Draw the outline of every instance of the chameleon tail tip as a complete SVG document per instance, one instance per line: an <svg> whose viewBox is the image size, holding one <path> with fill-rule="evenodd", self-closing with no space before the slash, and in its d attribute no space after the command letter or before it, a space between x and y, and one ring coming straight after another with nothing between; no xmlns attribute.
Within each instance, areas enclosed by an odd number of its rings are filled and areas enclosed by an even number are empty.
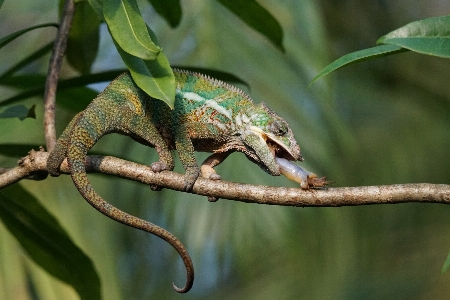
<svg viewBox="0 0 450 300"><path fill-rule="evenodd" d="M176 283L172 282L172 286L175 291L179 293L186 293L191 289L192 285L192 283L186 282L186 284L183 288L179 288L174 284Z"/></svg>

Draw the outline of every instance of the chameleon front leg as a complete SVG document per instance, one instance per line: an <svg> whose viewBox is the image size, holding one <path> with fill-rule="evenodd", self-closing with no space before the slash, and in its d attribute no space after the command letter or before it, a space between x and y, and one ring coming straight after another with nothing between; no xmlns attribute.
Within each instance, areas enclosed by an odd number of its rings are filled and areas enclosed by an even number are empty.
<svg viewBox="0 0 450 300"><path fill-rule="evenodd" d="M203 178L214 180L219 180L222 178L216 172L213 168L221 163L228 157L231 152L224 152L220 153L215 153L209 156L202 164L200 169Z"/></svg>
<svg viewBox="0 0 450 300"><path fill-rule="evenodd" d="M221 163L228 157L231 152L224 152L220 153L215 153L211 155L202 163L201 168L201 173L203 178L214 180L220 180L221 176L216 173L216 172L213 168ZM207 197L209 202L215 202L219 200L219 197L209 196Z"/></svg>

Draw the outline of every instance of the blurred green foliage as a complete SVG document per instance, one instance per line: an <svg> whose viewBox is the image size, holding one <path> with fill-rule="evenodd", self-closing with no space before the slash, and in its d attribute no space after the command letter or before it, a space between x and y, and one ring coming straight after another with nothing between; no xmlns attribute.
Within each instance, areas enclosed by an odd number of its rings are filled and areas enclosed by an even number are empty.
<svg viewBox="0 0 450 300"><path fill-rule="evenodd" d="M59 221L76 243L93 261L101 279L104 299L147 299L151 298L218 299L447 299L450 294L450 274L440 272L450 247L450 207L436 204L412 204L333 208L297 208L254 205L222 200L212 204L202 197L166 190L155 192L140 184L102 175L90 175L95 188L107 200L128 212L163 226L181 239L193 257L196 279L192 291L186 295L177 295L169 286L173 279L177 285L184 281L183 265L174 250L160 239L109 220L90 207L79 195L68 176L23 184ZM412 21L450 13L448 6L438 1L323 1L301 0L257 1L280 22L283 32L284 54L258 33L252 30L228 10L215 1L181 1L182 17L179 27L173 29L143 1L139 3L146 20L157 36L171 64L218 69L236 74L251 86L250 94L257 102L264 101L288 121L301 146L307 169L336 182L335 186L374 185L413 182L450 183L450 87L447 83L450 70L450 61L411 53L406 53L350 66L320 80L308 89L307 85L324 66L344 54L372 46L376 38ZM77 299L75 292L40 269L25 255L17 242L0 223L0 299ZM57 4L47 1L6 1L0 11L0 36L37 24L58 20ZM28 107L35 103L37 120L0 119L0 143L44 144L42 120L43 104L39 97L20 102ZM233 154L217 170L225 180L283 186L297 186L285 178L269 176L241 155ZM54 38L54 28L37 30L1 49L0 74ZM111 135L101 140L93 150L111 153L147 165L156 160L156 152L121 136ZM101 24L99 53L91 72L124 68L105 29ZM37 73L46 75L47 55L41 60L22 69L21 74ZM62 107L57 107L57 128L59 134L74 114ZM16 157L0 157L0 167L12 167L24 153L17 153ZM66 64L61 71L65 79L79 74ZM2 98L14 95L18 90L0 86ZM176 170L183 172L179 163Z"/></svg>

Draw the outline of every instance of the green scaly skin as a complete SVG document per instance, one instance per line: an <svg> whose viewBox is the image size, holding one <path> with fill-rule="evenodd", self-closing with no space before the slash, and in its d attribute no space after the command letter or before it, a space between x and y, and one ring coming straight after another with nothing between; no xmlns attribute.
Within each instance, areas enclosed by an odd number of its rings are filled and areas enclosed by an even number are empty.
<svg viewBox="0 0 450 300"><path fill-rule="evenodd" d="M220 179L213 169L231 153L236 151L241 152L271 175L280 175L280 168L276 162L276 157L281 157L292 161L302 160L300 149L287 123L263 103L257 105L242 91L221 81L196 73L174 69L176 84L176 97L173 111L162 101L153 99L136 86L128 72L123 74L116 79L83 111L76 115L58 140L54 151L50 154L47 164L48 171L53 176L58 176L61 163L67 158L72 179L82 196L95 208L105 215L121 223L149 232L165 240L175 248L183 260L187 273L186 285L181 289L172 284L176 291L182 293L189 291L193 284L194 272L192 261L186 249L178 239L166 230L151 223L128 214L114 207L99 196L92 187L87 177L84 163L87 153L102 136L111 133L118 133L126 135L145 145L153 147L157 150L160 160L151 165L153 171L173 170L174 164L172 150L176 150L185 169L185 190L191 190L200 173L193 151L214 152L202 165L202 176L214 180Z"/></svg>

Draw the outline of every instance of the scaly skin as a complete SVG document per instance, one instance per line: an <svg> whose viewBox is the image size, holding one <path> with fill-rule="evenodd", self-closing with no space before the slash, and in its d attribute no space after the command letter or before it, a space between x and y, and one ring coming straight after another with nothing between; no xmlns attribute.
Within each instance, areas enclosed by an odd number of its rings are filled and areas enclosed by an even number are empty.
<svg viewBox="0 0 450 300"><path fill-rule="evenodd" d="M175 248L182 258L187 270L187 280L184 288L173 287L178 292L188 292L192 286L194 277L193 264L187 251L178 239L167 231L151 223L128 214L109 204L96 193L89 182L84 164L87 153L102 136L111 133L120 133L131 137L142 144L153 147L157 150L160 160L151 165L153 171L173 170L175 161L170 150L176 150L186 171L185 180L185 190L191 190L200 172L193 151L214 152L202 165L202 176L214 180L220 179L213 168L220 163L231 153L237 151L242 152L265 171L272 175L280 175L280 168L276 161L277 156L293 161L302 159L299 147L288 124L264 104L255 105L251 99L240 90L230 85L203 75L181 70L174 70L177 87L174 110L170 110L166 104L150 97L137 87L128 73L123 74L115 80L83 111L74 118L60 137L54 151L50 154L47 164L48 172L54 176L58 176L61 163L67 157L71 177L82 196L94 207L105 215L119 222L151 233L165 240Z"/></svg>

